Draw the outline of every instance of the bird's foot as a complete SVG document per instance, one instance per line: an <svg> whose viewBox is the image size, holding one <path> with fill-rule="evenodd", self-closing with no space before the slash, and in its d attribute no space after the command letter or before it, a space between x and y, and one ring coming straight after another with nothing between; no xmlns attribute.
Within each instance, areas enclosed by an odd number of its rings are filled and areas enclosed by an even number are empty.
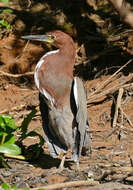
<svg viewBox="0 0 133 190"><path fill-rule="evenodd" d="M61 171L64 170L65 157L64 155L61 160L61 162L58 169Z"/></svg>
<svg viewBox="0 0 133 190"><path fill-rule="evenodd" d="M75 169L76 171L80 171L80 169L79 160L74 163L76 164Z"/></svg>
<svg viewBox="0 0 133 190"><path fill-rule="evenodd" d="M63 156L60 163L59 167L52 172L53 173L60 173L65 170L66 170L68 169L64 167L65 160L65 156Z"/></svg>

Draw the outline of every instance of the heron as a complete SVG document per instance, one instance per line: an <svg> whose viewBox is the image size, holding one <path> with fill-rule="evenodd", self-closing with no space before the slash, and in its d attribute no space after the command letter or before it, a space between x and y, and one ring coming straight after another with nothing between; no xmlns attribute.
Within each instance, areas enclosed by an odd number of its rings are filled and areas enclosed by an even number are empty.
<svg viewBox="0 0 133 190"><path fill-rule="evenodd" d="M63 169L64 167L65 156L70 149L71 153L71 158L77 165L79 168L79 158L81 155L84 148L88 156L90 152L90 146L89 127L87 107L87 98L86 93L85 86L82 79L77 76L74 76L73 72L74 68L75 61L76 51L75 45L73 39L67 34L59 30L55 30L47 33L43 35L34 35L22 36L23 39L33 40L50 43L57 47L58 49L48 52L42 56L35 67L34 78L36 86L39 92L40 108L42 120L42 123L45 135L45 139L48 145L50 151L50 155L55 158L64 153L59 168Z"/></svg>

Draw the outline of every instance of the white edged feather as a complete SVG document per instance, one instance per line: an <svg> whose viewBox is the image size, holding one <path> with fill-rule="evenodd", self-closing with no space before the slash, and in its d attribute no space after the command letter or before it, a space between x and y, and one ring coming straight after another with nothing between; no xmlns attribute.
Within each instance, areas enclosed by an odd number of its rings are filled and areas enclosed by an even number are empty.
<svg viewBox="0 0 133 190"><path fill-rule="evenodd" d="M74 90L74 94L75 102L78 109L78 90L77 83L77 79L78 78L74 77L74 88L73 86Z"/></svg>
<svg viewBox="0 0 133 190"><path fill-rule="evenodd" d="M43 56L41 58L38 62L35 68L34 77L35 82L36 86L41 94L44 95L45 98L51 102L51 106L52 105L55 103L55 99L44 89L40 89L39 79L38 76L38 72L40 68L42 65L43 64L45 64L45 57L49 55L58 53L59 52L59 48L58 50L56 50L48 52Z"/></svg>

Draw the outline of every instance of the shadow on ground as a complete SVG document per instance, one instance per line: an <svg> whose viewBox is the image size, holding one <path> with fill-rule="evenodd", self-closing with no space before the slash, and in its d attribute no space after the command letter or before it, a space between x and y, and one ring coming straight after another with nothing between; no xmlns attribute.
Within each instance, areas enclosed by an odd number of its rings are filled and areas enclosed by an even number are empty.
<svg viewBox="0 0 133 190"><path fill-rule="evenodd" d="M30 163L34 165L34 166L39 167L43 169L47 169L56 168L54 167L58 168L61 162L61 159L56 158L52 158L50 155L46 154L45 155L44 153L40 155L38 159L33 162L32 161L28 163ZM65 161L64 166L66 168L70 168L70 167L72 163L71 161Z"/></svg>

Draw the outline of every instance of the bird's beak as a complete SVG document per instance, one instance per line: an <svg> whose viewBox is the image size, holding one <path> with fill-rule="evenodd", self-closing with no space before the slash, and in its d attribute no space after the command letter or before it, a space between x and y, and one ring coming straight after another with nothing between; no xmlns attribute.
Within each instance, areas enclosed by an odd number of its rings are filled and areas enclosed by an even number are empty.
<svg viewBox="0 0 133 190"><path fill-rule="evenodd" d="M54 40L52 36L50 35L26 35L28 36L23 36L20 38L30 40L41 41L51 43L51 44L54 43Z"/></svg>

